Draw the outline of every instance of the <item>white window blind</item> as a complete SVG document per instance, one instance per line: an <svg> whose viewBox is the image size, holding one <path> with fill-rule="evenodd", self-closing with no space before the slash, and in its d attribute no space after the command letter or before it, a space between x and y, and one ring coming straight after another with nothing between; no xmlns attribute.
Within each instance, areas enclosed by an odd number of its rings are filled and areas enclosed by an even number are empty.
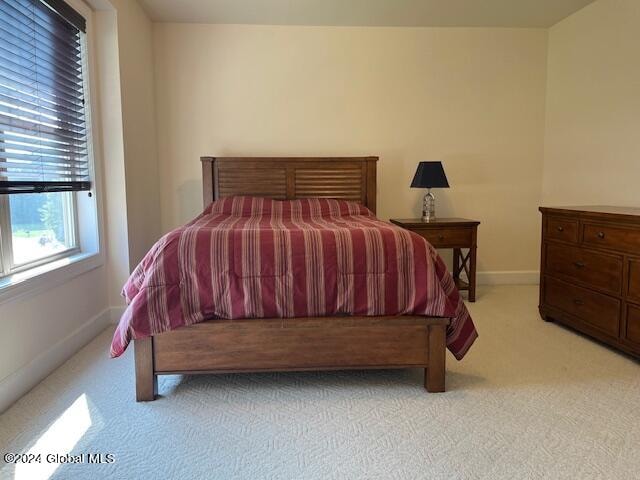
<svg viewBox="0 0 640 480"><path fill-rule="evenodd" d="M62 0L0 0L0 194L90 190L91 186L85 118L83 65L82 58L83 38L86 28L85 19Z"/></svg>

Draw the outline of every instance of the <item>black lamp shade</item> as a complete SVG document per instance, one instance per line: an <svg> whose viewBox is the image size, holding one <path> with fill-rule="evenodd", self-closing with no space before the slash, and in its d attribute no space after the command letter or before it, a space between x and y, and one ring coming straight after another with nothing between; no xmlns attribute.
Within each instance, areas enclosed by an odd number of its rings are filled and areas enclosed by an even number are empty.
<svg viewBox="0 0 640 480"><path fill-rule="evenodd" d="M426 162L420 162L418 166L411 185L412 188L449 188L449 186L441 161L432 161Z"/></svg>

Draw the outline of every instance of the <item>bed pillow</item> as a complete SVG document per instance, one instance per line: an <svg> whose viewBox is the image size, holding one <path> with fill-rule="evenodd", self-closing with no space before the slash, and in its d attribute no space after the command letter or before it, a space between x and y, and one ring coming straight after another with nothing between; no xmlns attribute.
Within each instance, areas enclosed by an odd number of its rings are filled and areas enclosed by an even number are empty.
<svg viewBox="0 0 640 480"><path fill-rule="evenodd" d="M214 214L222 214L245 217L252 216L270 215L279 211L283 217L288 218L293 216L312 217L331 217L353 215L375 216L367 207L353 201L319 198L309 198L294 200L278 200L267 198L259 198L244 196L231 196L212 202L205 213Z"/></svg>

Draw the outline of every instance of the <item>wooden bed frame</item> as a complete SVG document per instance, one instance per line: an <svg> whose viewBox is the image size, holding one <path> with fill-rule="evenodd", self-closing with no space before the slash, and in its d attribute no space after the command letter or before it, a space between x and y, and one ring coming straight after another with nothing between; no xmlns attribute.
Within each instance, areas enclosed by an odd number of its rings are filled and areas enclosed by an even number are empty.
<svg viewBox="0 0 640 480"><path fill-rule="evenodd" d="M228 320L215 319L135 341L136 401L153 401L157 394L157 376L164 374L184 374L357 369L425 368L424 386L430 392L445 391L445 335L449 318L411 316L357 317L343 317ZM236 158L202 157L204 205L224 196L247 195L286 199L313 197L334 198L358 201L376 212L376 157L302 158L248 157Z"/></svg>

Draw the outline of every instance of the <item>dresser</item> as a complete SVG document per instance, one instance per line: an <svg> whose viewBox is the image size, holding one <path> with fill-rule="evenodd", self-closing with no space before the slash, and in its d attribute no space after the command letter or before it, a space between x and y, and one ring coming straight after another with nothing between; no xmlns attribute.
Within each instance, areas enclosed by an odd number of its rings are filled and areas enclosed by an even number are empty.
<svg viewBox="0 0 640 480"><path fill-rule="evenodd" d="M640 209L602 206L586 206L582 207L539 208L542 214L542 238L540 292L540 313L545 320L560 322L627 353L640 357Z"/></svg>

